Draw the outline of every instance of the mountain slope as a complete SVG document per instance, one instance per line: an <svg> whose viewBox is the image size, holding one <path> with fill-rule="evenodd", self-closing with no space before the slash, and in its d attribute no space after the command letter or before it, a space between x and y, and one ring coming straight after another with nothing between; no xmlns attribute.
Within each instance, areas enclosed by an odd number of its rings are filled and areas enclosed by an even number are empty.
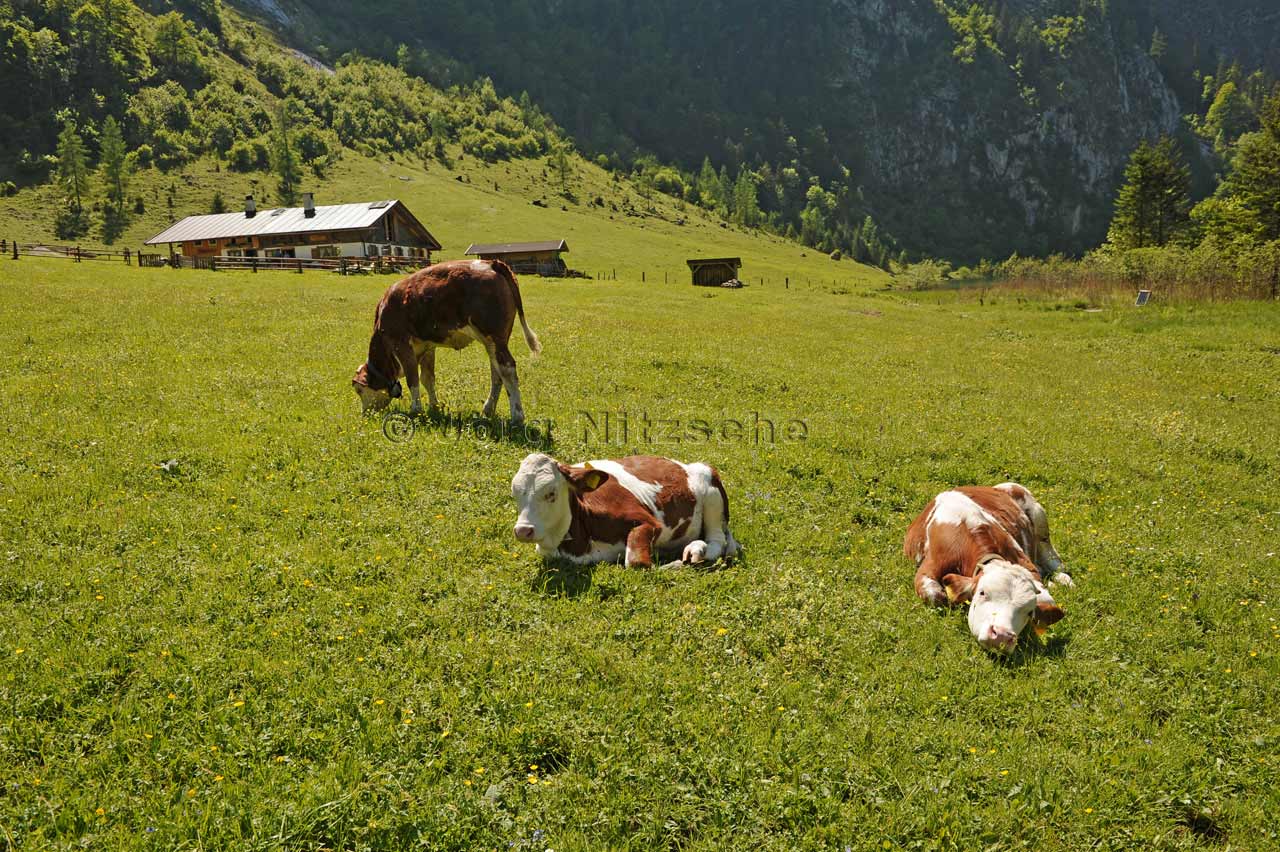
<svg viewBox="0 0 1280 852"><path fill-rule="evenodd" d="M399 0L369 0L353 18L345 0L283 0L299 38L336 54L348 49L396 55L418 72L444 81L491 74L501 90L530 92L585 149L628 158L643 149L695 171L705 156L732 174L745 164L758 176L762 211L799 227L814 182L831 192L846 224L870 215L914 251L962 258L1089 248L1104 237L1113 193L1128 155L1141 140L1179 131L1181 114L1199 111L1194 71L1212 72L1222 58L1273 64L1280 23L1265 0L1226 0L1209 4L1136 0L1018 0L969 4L936 0L755 3L744 0L627 4L611 0L439 2L425 8ZM1198 148L1187 139L1187 155L1197 157Z"/></svg>

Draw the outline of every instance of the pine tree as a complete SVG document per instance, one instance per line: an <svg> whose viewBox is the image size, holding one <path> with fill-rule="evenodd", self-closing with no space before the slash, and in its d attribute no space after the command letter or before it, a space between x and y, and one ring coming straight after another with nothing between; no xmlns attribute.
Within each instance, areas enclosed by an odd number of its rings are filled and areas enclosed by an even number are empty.
<svg viewBox="0 0 1280 852"><path fill-rule="evenodd" d="M283 204L294 204L301 177L298 156L293 144L292 135L292 126L287 103L277 108L275 125L272 136L271 159L272 167L278 178L278 194Z"/></svg>
<svg viewBox="0 0 1280 852"><path fill-rule="evenodd" d="M1118 193L1108 239L1111 244L1121 249L1164 246L1182 232L1188 224L1190 172L1180 156L1172 139L1163 136L1155 145L1144 142L1135 150L1125 171L1125 182Z"/></svg>
<svg viewBox="0 0 1280 852"><path fill-rule="evenodd" d="M743 168L739 173L733 189L733 209L734 221L738 224L753 228L759 223L761 216L758 201L756 179L747 168Z"/></svg>
<svg viewBox="0 0 1280 852"><path fill-rule="evenodd" d="M117 216L123 213L130 168L124 142L118 123L109 115L104 121L101 132L99 165L105 191L106 209Z"/></svg>
<svg viewBox="0 0 1280 852"><path fill-rule="evenodd" d="M83 141L73 122L68 121L59 135L57 144L58 172L60 180L66 193L70 208L77 218L83 213L83 197L86 193L88 174L86 153Z"/></svg>
<svg viewBox="0 0 1280 852"><path fill-rule="evenodd" d="M1266 242L1280 239L1280 90L1265 102L1261 114L1263 130L1243 136L1236 147L1231 170L1220 190L1221 195L1235 200L1252 221L1253 238Z"/></svg>

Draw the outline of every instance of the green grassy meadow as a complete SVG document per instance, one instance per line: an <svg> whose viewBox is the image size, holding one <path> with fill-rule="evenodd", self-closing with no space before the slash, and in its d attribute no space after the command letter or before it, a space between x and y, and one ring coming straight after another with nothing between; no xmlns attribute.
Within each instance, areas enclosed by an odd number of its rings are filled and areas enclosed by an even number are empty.
<svg viewBox="0 0 1280 852"><path fill-rule="evenodd" d="M563 257L569 266L598 278L678 284L689 281L688 257L743 257L742 279L752 284L785 288L788 277L792 286L851 290L890 281L885 272L847 260L832 261L824 254L761 231L749 231L726 224L715 214L656 192L646 199L632 182L575 157L570 199L564 196L547 158L488 164L455 151L452 167L404 156L376 160L347 152L321 179L308 174L302 189L315 191L317 205L389 198L400 198L444 246L434 260L461 258L470 244L566 238L570 251ZM229 211L242 209L244 195L254 193L262 210L275 204L274 179L264 174L237 174L206 158L169 173L150 168L137 174L128 195L143 197L146 212L135 216L114 247L164 253L167 247L144 247L142 243L184 216L210 213L214 192L220 192ZM97 232L74 241L51 239L53 213L63 201L55 183L25 189L12 198L0 197L0 239L102 246ZM171 213L167 201L171 190L175 203Z"/></svg>
<svg viewBox="0 0 1280 852"><path fill-rule="evenodd" d="M528 446L423 424L407 443L387 441L378 418L362 419L348 381L364 354L376 300L392 278L181 271L38 259L0 260L2 566L0 570L0 838L13 849L899 849L1265 849L1278 847L1277 572L1280 567L1280 304L1060 310L1048 302L886 292L879 274L706 222L616 221L581 211L475 205L484 184L414 172L402 195L456 257L470 239L566 236L574 265L594 270L617 258L619 281L522 280L524 306L546 349L536 361L514 340L528 417L553 420L554 453L564 461L648 451L720 467L745 558L722 570L547 569L511 536L510 478ZM1029 486L1048 510L1055 543L1078 587L1056 593L1068 617L1006 662L982 653L960 612L934 612L915 599L900 540L913 515L940 489L1012 478ZM844 272L830 284L723 291L639 281L639 269L680 269L683 251L711 240L747 257L746 275ZM455 414L474 415L488 388L486 359L478 348L438 356L441 399ZM670 424L606 443L583 419L603 412L717 424L715 439L672 444ZM807 424L803 442L751 435L755 416ZM354 163L341 179L357 188L375 165Z"/></svg>

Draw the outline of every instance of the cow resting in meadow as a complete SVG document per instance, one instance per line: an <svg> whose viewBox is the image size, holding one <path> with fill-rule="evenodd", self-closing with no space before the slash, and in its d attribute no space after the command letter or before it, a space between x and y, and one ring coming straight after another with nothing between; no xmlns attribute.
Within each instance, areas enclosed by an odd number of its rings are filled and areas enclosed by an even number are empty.
<svg viewBox="0 0 1280 852"><path fill-rule="evenodd" d="M968 626L981 647L1001 654L1013 651L1022 630L1031 622L1039 631L1065 616L1046 588L1045 582L1074 586L1050 540L1046 512L1025 487L1011 482L993 487L963 487L941 493L930 502L910 526L904 540L904 554L916 562L915 590L918 596L937 607L969 603Z"/></svg>
<svg viewBox="0 0 1280 852"><path fill-rule="evenodd" d="M733 558L741 550L728 528L729 514L727 495L716 470L702 463L684 464L670 459L648 456L633 456L615 460L597 460L570 467L547 455L539 453L527 455L512 481L512 492L520 512L513 533L519 541L535 544L543 558L563 558L582 564L623 559L627 566L651 567L660 551L678 553L683 562L691 564Z"/></svg>
<svg viewBox="0 0 1280 852"><path fill-rule="evenodd" d="M439 345L461 350L476 340L485 348L490 362L491 388L482 410L485 417L492 416L502 388L506 387L512 421L524 420L514 357L507 345L517 317L530 350L536 355L541 349L540 342L526 321L518 285L510 268L504 262L475 260L440 263L421 270L391 285L378 304L366 362L358 368L352 382L365 411L381 409L402 395L398 379L405 375L412 399L411 413L420 413L419 371L426 387L430 407L438 408L434 374L435 350Z"/></svg>

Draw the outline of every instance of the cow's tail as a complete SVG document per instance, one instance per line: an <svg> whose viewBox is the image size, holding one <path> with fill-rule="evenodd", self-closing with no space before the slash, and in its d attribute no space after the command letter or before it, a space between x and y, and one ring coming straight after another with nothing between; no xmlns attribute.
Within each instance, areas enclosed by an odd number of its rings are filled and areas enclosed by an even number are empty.
<svg viewBox="0 0 1280 852"><path fill-rule="evenodd" d="M725 540L724 558L731 560L740 555L742 551L741 545L737 542L729 528L729 502L727 493L722 483L718 470L712 468L712 476L711 481L714 488L719 492L723 506L722 521L722 528Z"/></svg>
<svg viewBox="0 0 1280 852"><path fill-rule="evenodd" d="M511 289L513 295L518 317L522 328L524 337L531 352L536 355L542 351L542 346L536 334L526 321L521 296L518 285L512 270L504 261L494 259L490 261L494 270L506 280Z"/></svg>

